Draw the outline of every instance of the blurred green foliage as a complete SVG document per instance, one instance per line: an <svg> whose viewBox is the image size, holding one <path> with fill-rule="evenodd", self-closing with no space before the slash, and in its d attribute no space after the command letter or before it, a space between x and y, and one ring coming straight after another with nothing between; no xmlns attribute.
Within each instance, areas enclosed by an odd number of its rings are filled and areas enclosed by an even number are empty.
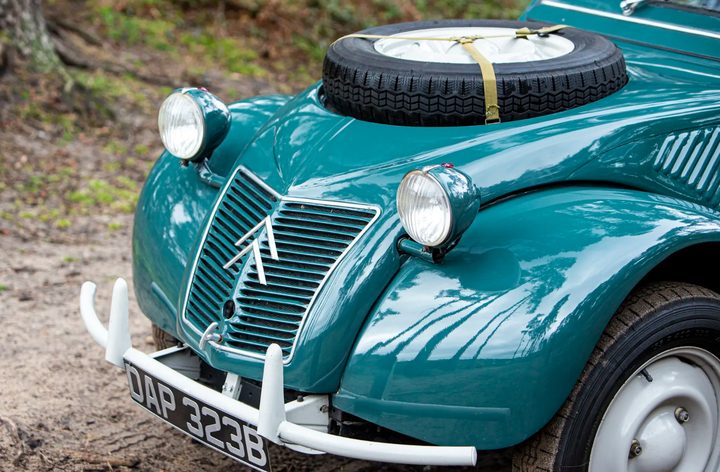
<svg viewBox="0 0 720 472"><path fill-rule="evenodd" d="M326 48L336 39L344 35L382 24L429 19L458 18L483 18L516 19L531 0L217 0L90 0L88 4L105 36L125 46L144 46L168 53L178 60L191 58L198 72L211 67L233 74L268 78L268 70L286 73L290 79L299 78L305 81L317 79Z"/></svg>

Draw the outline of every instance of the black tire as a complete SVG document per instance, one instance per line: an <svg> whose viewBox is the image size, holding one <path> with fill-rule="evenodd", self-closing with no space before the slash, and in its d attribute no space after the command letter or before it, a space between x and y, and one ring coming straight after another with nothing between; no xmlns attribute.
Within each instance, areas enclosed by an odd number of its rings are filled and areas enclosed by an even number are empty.
<svg viewBox="0 0 720 472"><path fill-rule="evenodd" d="M478 64L445 64L404 60L383 55L374 50L375 39L347 38L337 42L329 48L323 66L323 88L327 107L336 112L362 120L386 124L412 126L453 126L485 124L485 105L482 78ZM606 97L622 88L628 80L622 51L604 37L577 29L567 28L555 33L573 42L576 49L563 56L548 60L495 65L501 121L512 121L541 116L580 106ZM366 29L361 34L390 35L420 29L455 27L498 27L518 29L525 27L537 29L548 25L532 22L489 20L443 20L405 23Z"/></svg>
<svg viewBox="0 0 720 472"><path fill-rule="evenodd" d="M156 324L152 323L152 335L153 341L157 350L161 350L176 346L179 344L179 341L173 336L161 329Z"/></svg>
<svg viewBox="0 0 720 472"><path fill-rule="evenodd" d="M694 346L702 348L720 358L720 346L716 340L720 337L720 296L710 290L690 284L665 282L648 285L632 292L618 310L604 332L574 389L557 414L543 429L517 448L513 458L513 472L579 472L587 470L594 439L606 410L622 385L647 361L662 352L681 346Z"/></svg>

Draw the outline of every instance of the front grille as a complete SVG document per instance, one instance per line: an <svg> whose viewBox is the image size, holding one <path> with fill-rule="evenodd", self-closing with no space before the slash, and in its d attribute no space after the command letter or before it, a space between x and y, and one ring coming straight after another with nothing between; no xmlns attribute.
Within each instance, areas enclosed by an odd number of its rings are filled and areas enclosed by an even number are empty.
<svg viewBox="0 0 720 472"><path fill-rule="evenodd" d="M213 217L198 258L197 264L188 295L186 306L186 319L202 333L210 323L221 321L223 304L232 296L233 290L242 262L239 261L228 269L222 267L244 248L249 242L237 247L233 244L237 241L257 224L269 215L274 205L280 198L261 184L251 173L242 168L235 174L231 184L222 198Z"/></svg>
<svg viewBox="0 0 720 472"><path fill-rule="evenodd" d="M236 294L237 312L226 322L223 349L238 350L255 356L263 355L271 343L278 343L286 357L291 353L294 342L313 300L335 265L350 246L376 217L376 210L361 205L303 201L291 198L282 198L242 166L235 175L212 216L206 236L200 248L185 307L185 321L202 334L213 321L222 325L224 304ZM239 246L234 244L270 214L279 260L272 259L265 228ZM252 250L227 269L223 267L252 242L255 237L259 238L266 285L260 282ZM248 257L251 263L243 268Z"/></svg>
<svg viewBox="0 0 720 472"><path fill-rule="evenodd" d="M312 301L338 260L376 216L376 210L361 206L318 203L306 203L284 198L272 219L272 224L279 260L272 260L266 234L260 239L263 266L267 285L259 283L256 263L252 261L241 282L237 303L240 309L230 321L225 341L227 345L240 350L263 354L271 343L278 343L286 357L290 354L296 337Z"/></svg>

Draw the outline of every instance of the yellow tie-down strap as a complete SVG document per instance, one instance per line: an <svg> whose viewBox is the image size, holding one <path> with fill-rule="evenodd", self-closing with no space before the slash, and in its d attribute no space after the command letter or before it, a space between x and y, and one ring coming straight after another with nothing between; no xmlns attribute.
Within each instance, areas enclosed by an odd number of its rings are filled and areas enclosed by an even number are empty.
<svg viewBox="0 0 720 472"><path fill-rule="evenodd" d="M486 124L500 123L500 109L498 103L497 82L493 65L474 45L474 41L480 39L488 39L508 37L521 38L526 38L531 35L544 36L569 27L569 25L557 25L534 30L525 27L516 31L514 35L491 35L487 36L475 35L459 37L439 38L394 36L359 34L352 34L344 36L334 42L337 42L347 38L378 39L394 39L428 41L446 41L457 42L462 45L478 64L480 67L484 91Z"/></svg>

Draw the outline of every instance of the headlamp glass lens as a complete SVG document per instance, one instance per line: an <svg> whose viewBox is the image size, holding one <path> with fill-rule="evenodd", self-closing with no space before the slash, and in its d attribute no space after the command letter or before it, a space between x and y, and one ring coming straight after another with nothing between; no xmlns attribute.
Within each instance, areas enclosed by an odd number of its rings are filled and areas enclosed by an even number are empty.
<svg viewBox="0 0 720 472"><path fill-rule="evenodd" d="M163 103L159 112L158 121L161 138L164 145L171 154L182 159L191 159L199 153L203 145L205 130L203 114L198 104L189 95L177 92L170 95Z"/></svg>
<svg viewBox="0 0 720 472"><path fill-rule="evenodd" d="M445 243L450 233L452 226L452 212L448 196L436 179L420 170L415 170L406 175L399 186L397 194L397 206L401 222L411 238L421 244L428 246L436 246Z"/></svg>

